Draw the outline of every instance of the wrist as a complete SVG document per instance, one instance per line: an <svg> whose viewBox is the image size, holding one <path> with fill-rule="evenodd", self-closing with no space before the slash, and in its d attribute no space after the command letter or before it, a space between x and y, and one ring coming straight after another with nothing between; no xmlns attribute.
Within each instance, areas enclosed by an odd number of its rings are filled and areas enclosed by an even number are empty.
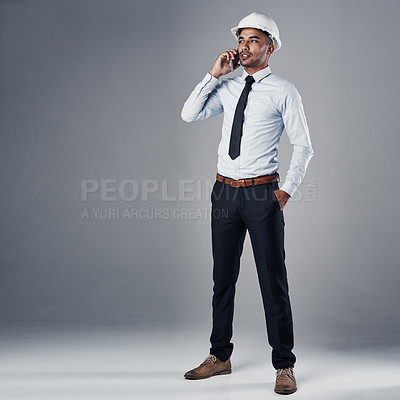
<svg viewBox="0 0 400 400"><path fill-rule="evenodd" d="M210 69L209 72L209 74L216 78L216 79L220 79L218 78L222 75L217 73L218 72L213 71L213 69Z"/></svg>

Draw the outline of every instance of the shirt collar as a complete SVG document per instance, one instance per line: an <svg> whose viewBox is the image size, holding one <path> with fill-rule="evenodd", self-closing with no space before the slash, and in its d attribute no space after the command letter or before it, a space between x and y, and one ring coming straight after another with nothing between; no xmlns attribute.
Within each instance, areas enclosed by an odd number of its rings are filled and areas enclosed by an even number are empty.
<svg viewBox="0 0 400 400"><path fill-rule="evenodd" d="M256 83L260 81L268 75L271 74L271 70L270 66L267 66L267 67L257 72L252 75ZM247 70L243 69L242 77L243 81L249 74L245 71Z"/></svg>

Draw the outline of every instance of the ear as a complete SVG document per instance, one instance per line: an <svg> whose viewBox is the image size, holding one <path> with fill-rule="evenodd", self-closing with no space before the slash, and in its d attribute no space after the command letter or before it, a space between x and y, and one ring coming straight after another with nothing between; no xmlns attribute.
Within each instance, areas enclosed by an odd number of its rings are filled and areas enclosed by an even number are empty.
<svg viewBox="0 0 400 400"><path fill-rule="evenodd" d="M268 47L267 51L266 53L271 55L274 51L275 50L275 46L272 44L271 43Z"/></svg>

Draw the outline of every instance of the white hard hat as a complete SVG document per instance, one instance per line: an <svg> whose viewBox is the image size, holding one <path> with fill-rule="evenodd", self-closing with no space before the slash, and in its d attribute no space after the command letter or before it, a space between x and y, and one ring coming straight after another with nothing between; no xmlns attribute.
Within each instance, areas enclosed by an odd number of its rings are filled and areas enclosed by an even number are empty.
<svg viewBox="0 0 400 400"><path fill-rule="evenodd" d="M253 28L261 30L269 34L277 51L281 46L281 42L279 36L279 31L277 26L274 20L270 17L268 15L257 12L253 12L253 13L247 16L240 20L239 25L231 29L231 31L235 37L237 37L238 31L243 28Z"/></svg>

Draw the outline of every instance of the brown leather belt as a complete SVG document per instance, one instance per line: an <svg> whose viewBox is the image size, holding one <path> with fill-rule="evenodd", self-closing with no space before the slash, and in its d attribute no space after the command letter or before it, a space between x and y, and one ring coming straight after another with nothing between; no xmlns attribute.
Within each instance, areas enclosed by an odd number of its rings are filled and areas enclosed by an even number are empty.
<svg viewBox="0 0 400 400"><path fill-rule="evenodd" d="M220 182L227 184L233 187L245 187L254 185L258 185L265 184L277 181L279 181L279 174L275 173L271 175L259 177L245 179L237 180L233 180L229 178L222 176L217 173L217 175L216 179Z"/></svg>

